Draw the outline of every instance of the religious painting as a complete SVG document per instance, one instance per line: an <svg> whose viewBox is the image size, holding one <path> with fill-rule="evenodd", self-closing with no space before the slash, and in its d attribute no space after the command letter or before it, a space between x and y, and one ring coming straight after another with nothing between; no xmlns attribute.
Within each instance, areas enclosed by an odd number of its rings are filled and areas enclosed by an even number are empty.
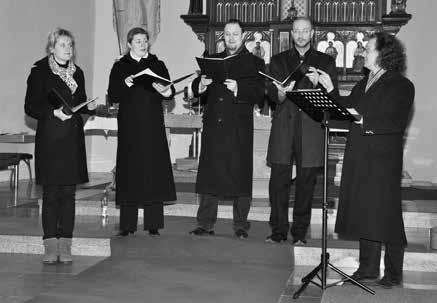
<svg viewBox="0 0 437 303"><path fill-rule="evenodd" d="M287 32L280 32L279 35L279 52L282 52L287 50L290 49L290 34L287 30Z"/></svg>
<svg viewBox="0 0 437 303"><path fill-rule="evenodd" d="M244 36L245 44L246 48L252 53L256 56L264 60L265 64L269 64L271 56L272 51L271 50L271 31L266 31L260 32L245 32L245 38Z"/></svg>
<svg viewBox="0 0 437 303"><path fill-rule="evenodd" d="M329 32L326 36L326 40L322 40L318 42L317 46L317 50L321 52L323 52L333 57L336 63L336 67L344 67L344 45L341 41L337 40L335 34L331 32Z"/></svg>

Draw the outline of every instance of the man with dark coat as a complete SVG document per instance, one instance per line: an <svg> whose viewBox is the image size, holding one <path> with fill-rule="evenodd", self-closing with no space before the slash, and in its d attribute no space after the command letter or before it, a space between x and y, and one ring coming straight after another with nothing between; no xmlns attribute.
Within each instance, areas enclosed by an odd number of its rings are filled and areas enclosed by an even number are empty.
<svg viewBox="0 0 437 303"><path fill-rule="evenodd" d="M294 20L291 34L294 42L294 47L272 57L270 67L270 74L276 79L283 80L300 64L308 70L304 78L298 81L294 81L287 87L269 85L269 97L278 104L273 117L268 149L267 161L271 167L271 175L269 185L269 195L271 207L270 222L272 234L265 239L269 242L279 243L286 240L289 226L288 215L290 188L292 177L292 165L294 161L297 169L296 188L292 226L290 231L293 238L293 244L299 241L306 242L305 238L311 217L311 209L313 196L317 175L323 165L324 137L321 125L313 120L286 97L286 91L293 89L305 89L316 88L318 77L316 68L326 71L331 77L337 89L337 75L334 59L328 55L314 50L311 46L311 42L314 32L311 21L307 18L300 17Z"/></svg>
<svg viewBox="0 0 437 303"><path fill-rule="evenodd" d="M264 62L252 54L246 49L243 43L243 29L241 23L237 20L229 20L224 29L224 37L226 50L213 56L217 58L224 58L234 54L233 58L228 58L228 78L223 82L216 82L202 75L193 81L192 88L195 95L206 94L206 103L203 118L202 144L196 186L196 192L202 195L197 215L197 228L189 233L196 235L214 234L213 228L217 218L218 200L225 198L233 200L234 230L237 237L246 238L250 225L247 219L250 207L252 191L253 157L253 105L259 102L264 96L264 89L263 80L258 76L258 71L264 69Z"/></svg>

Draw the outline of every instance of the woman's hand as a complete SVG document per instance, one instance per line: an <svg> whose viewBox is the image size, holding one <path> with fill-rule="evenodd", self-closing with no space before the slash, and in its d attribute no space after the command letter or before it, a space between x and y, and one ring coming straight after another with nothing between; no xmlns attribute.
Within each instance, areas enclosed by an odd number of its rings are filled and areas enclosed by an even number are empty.
<svg viewBox="0 0 437 303"><path fill-rule="evenodd" d="M133 75L128 76L130 77L125 78L125 79L124 81L127 86L130 87L133 85Z"/></svg>
<svg viewBox="0 0 437 303"><path fill-rule="evenodd" d="M88 110L93 111L91 110L95 110L98 106L97 102L95 101L93 101L87 104L87 106Z"/></svg>
<svg viewBox="0 0 437 303"><path fill-rule="evenodd" d="M319 69L317 69L317 71L319 74L318 81L326 90L329 94L334 88L334 86L330 77L327 73Z"/></svg>
<svg viewBox="0 0 437 303"><path fill-rule="evenodd" d="M153 84L152 82L152 87L164 97L168 98L169 97L170 97L172 93L171 86L172 86L171 84L166 86L163 85L159 83L155 82Z"/></svg>
<svg viewBox="0 0 437 303"><path fill-rule="evenodd" d="M68 115L64 114L63 110L62 112L62 107L59 108L54 110L53 112L54 116L61 120L62 121L64 121L69 119L73 116L72 115Z"/></svg>

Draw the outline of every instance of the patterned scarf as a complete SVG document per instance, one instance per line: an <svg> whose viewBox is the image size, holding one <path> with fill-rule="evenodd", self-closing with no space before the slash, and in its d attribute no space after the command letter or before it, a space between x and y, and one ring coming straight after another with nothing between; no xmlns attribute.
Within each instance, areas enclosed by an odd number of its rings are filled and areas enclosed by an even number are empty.
<svg viewBox="0 0 437 303"><path fill-rule="evenodd" d="M76 71L76 67L74 63L70 60L66 69L60 66L59 65L55 60L53 55L49 55L49 65L52 72L56 75L58 75L69 88L70 89L72 94L75 92L78 86L76 82L73 77L73 75Z"/></svg>

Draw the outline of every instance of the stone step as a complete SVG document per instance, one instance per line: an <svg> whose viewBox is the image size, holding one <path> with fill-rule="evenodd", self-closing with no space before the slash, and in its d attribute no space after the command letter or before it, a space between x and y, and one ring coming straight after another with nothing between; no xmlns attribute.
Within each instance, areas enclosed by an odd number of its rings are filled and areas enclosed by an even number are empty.
<svg viewBox="0 0 437 303"><path fill-rule="evenodd" d="M133 236L123 239L114 239L113 236L118 229L118 217L111 217L102 221L100 216L78 216L76 218L76 224L73 241L73 254L80 256L98 256L103 257L122 253L123 246L113 246L113 241L122 241L134 238L137 242L136 246L138 251L132 251L129 253L148 254L153 254L154 251L158 252L158 248L147 234L138 227L138 232ZM25 216L26 209L21 209L8 216L3 214L0 223L0 253L39 254L43 253L41 224L40 217L33 213L29 216ZM229 241L233 236L231 219L219 219L216 228L217 237L196 237L188 235L188 231L195 226L195 219L184 217L166 216L165 221L165 228L162 232L159 245L168 245L167 254L177 253L170 242L193 241L193 248L186 247L183 254L192 254L189 249L205 249L200 246L198 248L199 241ZM410 244L406 249L405 262L405 270L425 272L437 271L437 251L429 249L429 242L426 229L407 229L407 237ZM269 250L285 249L291 256L294 252L294 264L300 266L315 266L320 263L321 245L321 225L313 224L308 234L308 243L304 246L299 245L293 246L290 241L279 245L265 243L262 254L268 254ZM328 250L332 264L341 267L356 268L358 258L358 242L339 238L329 227L328 232ZM264 222L258 222L254 221L248 240L232 242L250 253L251 245L258 245L264 242L265 237L269 232L269 226ZM160 249L160 254L164 250ZM220 254L224 252L214 252Z"/></svg>
<svg viewBox="0 0 437 303"><path fill-rule="evenodd" d="M437 225L437 212L422 212L423 207L420 203L413 201L403 201L403 215L405 227L418 228L431 228ZM197 212L198 204L196 204L192 194L185 193L179 195L178 203L172 204L166 205L164 209L165 215L172 216L178 216L195 217ZM77 215L87 215L98 216L102 214L101 201L91 200L76 200L76 211ZM270 207L258 201L253 201L249 215L249 219L257 221L269 221ZM219 205L218 214L218 218L231 219L233 214L231 205ZM313 208L311 222L314 224L322 224L322 210L319 208ZM108 216L119 216L119 211L116 207L114 201L108 201ZM335 224L337 213L337 209L328 209L328 224L331 225ZM292 218L293 207L289 208L289 218ZM144 215L141 209L138 216L142 217ZM180 201L187 203L179 203Z"/></svg>

